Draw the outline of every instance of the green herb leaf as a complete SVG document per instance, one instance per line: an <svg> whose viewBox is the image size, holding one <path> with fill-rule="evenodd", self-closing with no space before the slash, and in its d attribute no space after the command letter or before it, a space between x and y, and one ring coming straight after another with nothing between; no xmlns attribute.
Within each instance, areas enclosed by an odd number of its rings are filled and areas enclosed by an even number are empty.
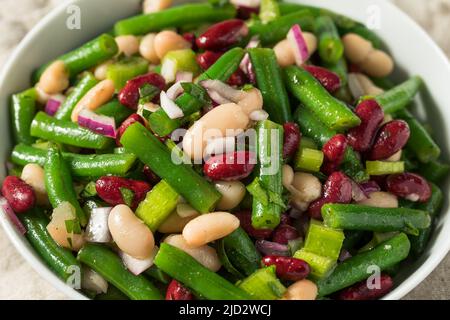
<svg viewBox="0 0 450 320"><path fill-rule="evenodd" d="M135 193L131 190L130 189L121 187L122 188L119 188L123 200L127 206L131 207L134 199Z"/></svg>
<svg viewBox="0 0 450 320"><path fill-rule="evenodd" d="M158 95L160 93L160 89L159 88L148 83L143 84L139 89L139 94L140 98L139 100L139 104L144 104L152 101L154 97Z"/></svg>
<svg viewBox="0 0 450 320"><path fill-rule="evenodd" d="M81 234L81 227L79 221L76 219L72 219L74 220L66 220L65 223L66 230L68 233Z"/></svg>
<svg viewBox="0 0 450 320"><path fill-rule="evenodd" d="M201 101L204 105L208 105L211 104L211 100L207 92L204 88L199 85L193 83L187 82L182 82L181 85L184 91L184 93L187 93Z"/></svg>
<svg viewBox="0 0 450 320"><path fill-rule="evenodd" d="M265 206L269 205L269 196L266 190L262 187L260 183L259 178L255 178L252 183L247 186L246 188L251 195Z"/></svg>
<svg viewBox="0 0 450 320"><path fill-rule="evenodd" d="M88 198L93 197L97 195L96 186L96 184L93 180L86 185L81 193L81 197L86 198Z"/></svg>
<svg viewBox="0 0 450 320"><path fill-rule="evenodd" d="M272 191L268 190L269 200L269 202L274 203L280 206L284 209L287 207L285 203L284 202L283 197L279 194Z"/></svg>

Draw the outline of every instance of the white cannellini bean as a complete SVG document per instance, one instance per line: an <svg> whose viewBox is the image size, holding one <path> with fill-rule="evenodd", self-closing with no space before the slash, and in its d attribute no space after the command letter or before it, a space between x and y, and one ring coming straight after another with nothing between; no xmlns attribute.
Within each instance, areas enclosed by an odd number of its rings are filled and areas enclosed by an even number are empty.
<svg viewBox="0 0 450 320"><path fill-rule="evenodd" d="M141 41L139 49L140 54L147 60L152 64L159 64L160 60L156 52L154 43L155 41L156 33L149 33L142 38Z"/></svg>
<svg viewBox="0 0 450 320"><path fill-rule="evenodd" d="M249 116L250 120L255 121L261 121L265 120L269 118L269 114L264 110L256 110L252 112L251 112Z"/></svg>
<svg viewBox="0 0 450 320"><path fill-rule="evenodd" d="M122 53L129 57L139 52L140 43L139 39L135 36L131 35L124 35L122 36L117 36L115 39L116 42L119 50L119 53Z"/></svg>
<svg viewBox="0 0 450 320"><path fill-rule="evenodd" d="M216 207L219 210L230 210L236 207L243 199L245 197L246 191L245 185L239 181L215 181L215 187L222 195L220 200Z"/></svg>
<svg viewBox="0 0 450 320"><path fill-rule="evenodd" d="M294 205L300 210L306 210L310 203L316 199L320 198L322 190L322 186L319 179L312 174L300 172L295 172L291 187L287 189L291 192L291 200Z"/></svg>
<svg viewBox="0 0 450 320"><path fill-rule="evenodd" d="M163 10L170 7L172 4L172 0L144 0L143 5L143 10L144 14L156 12Z"/></svg>
<svg viewBox="0 0 450 320"><path fill-rule="evenodd" d="M198 247L219 239L224 237L231 233L239 227L240 223L239 219L235 216L227 212L215 212L201 215L190 221L184 228L182 234L189 246Z"/></svg>
<svg viewBox="0 0 450 320"><path fill-rule="evenodd" d="M282 170L282 182L284 187L288 189L290 188L294 180L294 171L292 167L288 165L284 164Z"/></svg>
<svg viewBox="0 0 450 320"><path fill-rule="evenodd" d="M109 61L104 62L96 67L94 71L94 75L96 79L101 81L106 79L107 77L107 72L108 66L112 64L113 63L112 60L107 60Z"/></svg>
<svg viewBox="0 0 450 320"><path fill-rule="evenodd" d="M114 241L121 250L133 257L139 259L145 259L151 256L155 243L153 234L147 226L139 219L135 215L129 207L125 205L116 205L111 211L108 218L108 226Z"/></svg>
<svg viewBox="0 0 450 320"><path fill-rule="evenodd" d="M107 79L100 82L95 86L89 90L77 104L74 108L71 115L71 119L73 122L77 122L79 113L84 109L90 110L94 110L109 101L114 96L115 90L114 81Z"/></svg>
<svg viewBox="0 0 450 320"><path fill-rule="evenodd" d="M55 94L60 93L69 87L69 75L65 65L63 61L57 60L50 64L45 70L41 76L39 82L39 86L45 93L50 94Z"/></svg>
<svg viewBox="0 0 450 320"><path fill-rule="evenodd" d="M207 245L203 245L195 248L191 247L186 241L182 235L179 234L170 235L165 238L164 242L169 244L185 252L191 256L201 264L212 271L215 272L219 270L221 266L220 260L215 249Z"/></svg>
<svg viewBox="0 0 450 320"><path fill-rule="evenodd" d="M154 40L154 45L155 51L159 59L161 59L170 51L185 49L191 48L191 44L187 41L180 35L173 31L162 31L157 34Z"/></svg>
<svg viewBox="0 0 450 320"><path fill-rule="evenodd" d="M50 223L47 226L47 230L54 241L62 247L70 249L74 251L78 251L83 245L85 241L82 233L80 234L75 234L72 232L68 232L66 226L66 220L74 220L77 218L75 208L68 202L62 202L58 207L54 209L52 215Z"/></svg>
<svg viewBox="0 0 450 320"><path fill-rule="evenodd" d="M397 208L398 206L398 200L396 196L388 192L376 191L378 192L373 192L369 195L368 199L363 200L358 202L358 204L382 208Z"/></svg>
<svg viewBox="0 0 450 320"><path fill-rule="evenodd" d="M199 214L199 212L197 211L188 204L186 203L178 203L176 209L177 214L182 218L193 217L198 216Z"/></svg>
<svg viewBox="0 0 450 320"><path fill-rule="evenodd" d="M41 104L45 105L51 97L51 95L46 93L40 86L38 82L35 86L37 97L37 101Z"/></svg>
<svg viewBox="0 0 450 320"><path fill-rule="evenodd" d="M282 300L315 300L317 296L318 289L315 283L306 279L298 281L293 284L287 288L287 290L283 296Z"/></svg>
<svg viewBox="0 0 450 320"><path fill-rule="evenodd" d="M277 43L273 49L275 53L277 60L278 64L282 67L286 67L295 64L295 57L291 46L288 40L284 39Z"/></svg>
<svg viewBox="0 0 450 320"><path fill-rule="evenodd" d="M34 164L30 163L25 166L22 171L21 178L25 182L32 187L35 193L37 202L38 205L45 206L49 204L48 194L45 186L44 169L40 166L38 164Z"/></svg>
<svg viewBox="0 0 450 320"><path fill-rule="evenodd" d="M180 217L176 210L170 214L158 228L158 232L167 234L168 233L181 233L184 228L186 224L198 216L200 214L190 216L188 217Z"/></svg>

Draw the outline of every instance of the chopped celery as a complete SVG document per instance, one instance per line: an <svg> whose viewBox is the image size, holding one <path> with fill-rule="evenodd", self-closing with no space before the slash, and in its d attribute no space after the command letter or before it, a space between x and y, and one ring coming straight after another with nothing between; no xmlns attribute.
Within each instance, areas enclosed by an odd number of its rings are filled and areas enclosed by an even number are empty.
<svg viewBox="0 0 450 320"><path fill-rule="evenodd" d="M315 279L321 279L326 277L331 274L334 269L336 265L336 260L313 253L308 251L303 247L294 254L294 258L300 259L306 261L309 265L311 269L311 277Z"/></svg>
<svg viewBox="0 0 450 320"><path fill-rule="evenodd" d="M324 156L323 152L319 150L315 150L313 149L300 147L295 157L294 164L295 170L302 170L312 172L316 172L320 171L320 168L323 162Z"/></svg>
<svg viewBox="0 0 450 320"><path fill-rule="evenodd" d="M248 277L241 281L237 283L237 286L247 292L253 299L262 300L274 300L278 299L282 297L286 290L286 289L276 276L276 268L274 265L265 268L259 269L252 274Z"/></svg>
<svg viewBox="0 0 450 320"><path fill-rule="evenodd" d="M374 176L391 174L400 173L404 172L404 162L402 161L393 162L385 161L366 161L366 171L368 175Z"/></svg>
<svg viewBox="0 0 450 320"><path fill-rule="evenodd" d="M173 211L176 207L179 197L178 193L164 180L161 180L151 191L147 193L146 197L139 205L136 211L136 215L146 223L146 224L153 232L157 230L160 225Z"/></svg>
<svg viewBox="0 0 450 320"><path fill-rule="evenodd" d="M139 75L147 73L149 64L145 59L138 57L128 57L120 60L112 64L107 67L107 78L113 81L117 90L122 89L125 85L127 81Z"/></svg>
<svg viewBox="0 0 450 320"><path fill-rule="evenodd" d="M307 234L304 248L308 251L331 259L336 261L338 258L340 253L344 238L345 238L343 231L330 228L325 226L320 222L316 220L311 220Z"/></svg>
<svg viewBox="0 0 450 320"><path fill-rule="evenodd" d="M259 15L260 19L264 24L274 20L280 17L280 11L277 0L261 0L260 11Z"/></svg>
<svg viewBox="0 0 450 320"><path fill-rule="evenodd" d="M182 49L168 52L164 57L162 61L161 73L162 75L168 83L175 81L176 75L178 71L182 71L191 72L195 75L199 73L200 69L197 63L196 59L196 55L194 51L190 49Z"/></svg>

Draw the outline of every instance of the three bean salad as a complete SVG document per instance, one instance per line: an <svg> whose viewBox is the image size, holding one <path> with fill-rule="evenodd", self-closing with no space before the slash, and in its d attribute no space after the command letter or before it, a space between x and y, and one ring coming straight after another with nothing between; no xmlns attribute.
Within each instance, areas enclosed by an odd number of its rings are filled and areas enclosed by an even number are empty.
<svg viewBox="0 0 450 320"><path fill-rule="evenodd" d="M273 0L242 0L214 1L171 6L171 0L145 0L142 14L117 22L112 30L47 63L33 73L31 88L13 95L10 108L11 126L15 145L7 166L9 174L2 183L1 208L54 273L92 299L247 300L309 300L320 299L365 300L382 298L398 283L394 275L424 252L444 198L439 186L450 170L450 166L439 160L441 151L427 128L408 109L424 82L418 75L398 84L391 80L395 65L380 38L363 24L325 9Z"/></svg>

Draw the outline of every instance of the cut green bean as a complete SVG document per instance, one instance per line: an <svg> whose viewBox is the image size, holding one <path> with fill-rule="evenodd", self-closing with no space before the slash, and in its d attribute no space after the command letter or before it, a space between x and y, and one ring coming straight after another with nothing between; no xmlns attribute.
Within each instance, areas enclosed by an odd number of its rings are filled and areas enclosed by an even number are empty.
<svg viewBox="0 0 450 320"><path fill-rule="evenodd" d="M330 276L317 282L319 297L323 297L350 286L369 277L373 272L372 266L376 266L382 271L392 267L407 257L410 250L410 243L406 234L400 233L400 234L380 244L371 250L354 256L338 265Z"/></svg>
<svg viewBox="0 0 450 320"><path fill-rule="evenodd" d="M89 243L84 245L82 249L78 253L78 260L90 267L111 283L131 299L134 300L161 300L163 297L157 288L148 280L142 275L136 276L126 269L119 257L109 249L102 245Z"/></svg>
<svg viewBox="0 0 450 320"><path fill-rule="evenodd" d="M345 130L359 125L361 121L344 103L336 99L332 96L326 90L310 73L303 69L294 66L290 66L284 69L285 75L285 81L288 88L293 95L310 111L331 130Z"/></svg>
<svg viewBox="0 0 450 320"><path fill-rule="evenodd" d="M321 58L328 63L332 64L336 64L343 56L344 50L344 46L339 35L335 25L333 21L330 17L326 16L319 16L315 21L315 32L318 37L318 51Z"/></svg>
<svg viewBox="0 0 450 320"><path fill-rule="evenodd" d="M162 283L167 285L170 283L171 279L168 275L158 268L157 266L153 264L150 268L143 272L145 273L145 274L153 279L158 281Z"/></svg>
<svg viewBox="0 0 450 320"><path fill-rule="evenodd" d="M77 195L74 188L71 174L68 167L59 150L55 146L51 146L48 151L44 168L45 176L45 185L51 205L55 209L64 202L69 202L75 209L77 217L81 226L86 226L88 218L78 202Z"/></svg>
<svg viewBox="0 0 450 320"><path fill-rule="evenodd" d="M279 125L269 120L265 120L258 123L256 127L257 135L259 173L258 171L259 181L262 188L268 192L269 203L265 204L257 197L253 197L252 216L252 224L255 229L273 229L279 224L282 207L282 194L283 190L282 179L282 172L281 168L282 164L283 132L283 128Z"/></svg>
<svg viewBox="0 0 450 320"><path fill-rule="evenodd" d="M226 5L222 7L216 7L209 3L199 3L195 4L189 4L177 6L153 13L140 15L116 22L114 29L116 35L125 35L129 34L136 35L141 35L169 28L181 27L187 24L194 23L199 24L211 22L209 23L230 19L234 17L236 13L235 8L231 5Z"/></svg>
<svg viewBox="0 0 450 320"><path fill-rule="evenodd" d="M373 176L387 175L391 174L402 173L405 171L405 166L403 161L366 161L366 170L368 175Z"/></svg>
<svg viewBox="0 0 450 320"><path fill-rule="evenodd" d="M30 131L31 124L36 111L36 102L37 94L35 89L31 88L21 93L13 95L10 107L10 112L13 135L15 143L19 143L30 144L34 143L35 139L31 136Z"/></svg>
<svg viewBox="0 0 450 320"><path fill-rule="evenodd" d="M450 165L447 163L443 163L439 161L432 161L423 166L422 165L419 169L419 173L428 181L435 183L439 183L443 180L449 175L450 171Z"/></svg>
<svg viewBox="0 0 450 320"><path fill-rule="evenodd" d="M249 49L249 54L256 77L257 85L261 92L264 102L264 109L269 113L270 119L280 124L287 122L292 121L292 117L291 110L287 93L283 80L280 67L279 66L274 52L272 49L262 48Z"/></svg>
<svg viewBox="0 0 450 320"><path fill-rule="evenodd" d="M322 165L324 159L324 155L322 151L313 149L305 148L300 147L295 156L294 163L294 168L297 170L302 171L315 172L319 172Z"/></svg>
<svg viewBox="0 0 450 320"><path fill-rule="evenodd" d="M196 81L197 83L203 80L213 79L223 81L221 82L226 82L230 77L238 68L246 52L241 48L237 47L228 51L224 54L210 67L202 74L198 77Z"/></svg>
<svg viewBox="0 0 450 320"><path fill-rule="evenodd" d="M96 149L104 149L112 144L113 140L102 135L95 133L88 129L81 127L77 124L70 121L58 120L50 116L43 112L39 112L32 121L31 126L31 135L43 139L57 142L78 147Z"/></svg>
<svg viewBox="0 0 450 320"><path fill-rule="evenodd" d="M67 98L61 105L57 111L54 116L56 119L70 121L71 119L71 115L73 110L77 104L87 92L95 86L98 82L98 81L91 72L87 72L81 79Z"/></svg>
<svg viewBox="0 0 450 320"><path fill-rule="evenodd" d="M323 66L329 70L335 73L339 76L341 83L341 88L347 86L348 82L348 66L345 57L341 57L337 62L333 63L329 63L325 61L322 62Z"/></svg>
<svg viewBox="0 0 450 320"><path fill-rule="evenodd" d="M430 227L430 215L425 211L406 208L381 208L369 206L350 204L325 204L321 210L325 225L336 229L355 230L365 230L379 232L384 232L401 231L410 234L415 235L419 234L419 230Z"/></svg>
<svg viewBox="0 0 450 320"><path fill-rule="evenodd" d="M98 37L88 42L82 46L55 59L58 60L63 61L71 77L72 77L101 63L115 56L118 52L118 47L114 38L108 34L103 34ZM50 64L50 62L37 70L33 76L34 83L38 82L42 74Z"/></svg>
<svg viewBox="0 0 450 320"><path fill-rule="evenodd" d="M124 176L129 172L136 162L136 155L129 153L113 154L85 155L63 152L62 154L70 169L72 174L77 177L98 177L110 174L118 176ZM29 163L35 163L44 166L46 159L46 150L35 148L27 145L19 144L13 150L11 159L14 164L24 166Z"/></svg>
<svg viewBox="0 0 450 320"><path fill-rule="evenodd" d="M175 164L172 160L171 153L167 147L163 144L143 126L139 123L135 123L129 127L122 136L121 141L122 145L128 150L133 153L144 163L148 165L153 172L163 179L192 205L193 208L202 213L211 212L215 205L220 199L221 195L214 187L198 174L189 166L185 164Z"/></svg>
<svg viewBox="0 0 450 320"><path fill-rule="evenodd" d="M201 297L211 300L249 300L252 298L245 291L237 287L220 276L205 267L185 252L166 243L162 243L154 261L155 265L163 271L192 290Z"/></svg>
<svg viewBox="0 0 450 320"><path fill-rule="evenodd" d="M119 125L130 116L133 112L132 110L126 107L120 103L117 99L114 99L109 102L101 106L95 110L95 113L106 116L114 118L115 122L117 126Z"/></svg>
<svg viewBox="0 0 450 320"><path fill-rule="evenodd" d="M408 123L410 131L410 137L406 146L410 150L414 153L419 160L424 163L428 163L438 159L441 153L440 147L438 146L429 133L424 127L409 111L404 109L397 112L396 116L401 119L402 119Z"/></svg>
<svg viewBox="0 0 450 320"><path fill-rule="evenodd" d="M401 84L377 96L375 99L383 109L386 114L394 113L403 109L410 104L421 87L424 81L418 76L414 76L409 79Z"/></svg>

